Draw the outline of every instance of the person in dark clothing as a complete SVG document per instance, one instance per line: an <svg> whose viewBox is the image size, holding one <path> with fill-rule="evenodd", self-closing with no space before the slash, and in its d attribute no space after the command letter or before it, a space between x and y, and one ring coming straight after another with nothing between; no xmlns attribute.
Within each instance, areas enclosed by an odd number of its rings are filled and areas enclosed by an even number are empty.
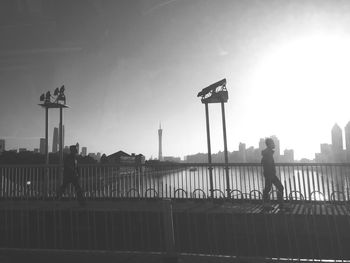
<svg viewBox="0 0 350 263"><path fill-rule="evenodd" d="M284 188L281 182L277 176L276 171L274 159L273 157L275 145L273 140L270 138L266 138L265 141L266 147L267 148L262 151L262 156L261 163L263 167L263 173L265 180L265 187L263 191L263 199L265 206L269 199L269 195L273 184L275 186L277 190L277 196L280 206L280 208L283 208L283 194Z"/></svg>
<svg viewBox="0 0 350 263"><path fill-rule="evenodd" d="M84 202L84 198L82 192L82 190L79 184L79 171L77 165L77 161L76 156L78 152L76 147L77 146L74 145L70 146L70 154L65 158L64 162L63 179L63 183L60 187L57 194L57 199L61 198L62 194L68 185L71 184L74 186L78 200L80 204L85 204Z"/></svg>

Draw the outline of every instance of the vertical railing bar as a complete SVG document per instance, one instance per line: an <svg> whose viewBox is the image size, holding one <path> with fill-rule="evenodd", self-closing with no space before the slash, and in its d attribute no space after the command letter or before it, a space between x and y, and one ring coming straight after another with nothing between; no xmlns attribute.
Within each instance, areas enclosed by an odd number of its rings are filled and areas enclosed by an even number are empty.
<svg viewBox="0 0 350 263"><path fill-rule="evenodd" d="M308 198L311 202L311 197L312 199L311 194L311 188L309 174L309 168L307 165L306 169L307 175L308 192Z"/></svg>
<svg viewBox="0 0 350 263"><path fill-rule="evenodd" d="M319 175L317 167L317 165L315 165L316 178L317 188L316 190L319 191L320 191L320 190Z"/></svg>
<svg viewBox="0 0 350 263"><path fill-rule="evenodd" d="M307 190L306 192L307 187L306 189L305 176L304 169L305 168L301 167L301 172L303 183L304 194L305 202L308 198L306 197L308 197Z"/></svg>

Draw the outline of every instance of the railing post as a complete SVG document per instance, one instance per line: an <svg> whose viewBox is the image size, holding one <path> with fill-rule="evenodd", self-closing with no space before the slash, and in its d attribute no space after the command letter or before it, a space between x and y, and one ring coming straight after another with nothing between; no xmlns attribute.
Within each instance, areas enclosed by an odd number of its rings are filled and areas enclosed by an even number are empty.
<svg viewBox="0 0 350 263"><path fill-rule="evenodd" d="M163 260L164 263L177 263L178 261L178 257L176 253L175 243L175 239L173 221L173 216L171 199L164 199L162 202L162 208L164 224L164 238L166 251Z"/></svg>
<svg viewBox="0 0 350 263"><path fill-rule="evenodd" d="M45 107L45 163L46 167L45 167L43 184L44 184L42 196L42 198L45 198L46 196L47 188L46 186L48 181L49 171L48 164L49 166L49 158L48 141L48 107Z"/></svg>
<svg viewBox="0 0 350 263"><path fill-rule="evenodd" d="M210 197L213 198L214 198L213 180L213 177L212 172L213 168L211 165L212 160L211 159L211 151L210 134L209 117L208 103L205 103L206 122L207 138L208 156L208 160L209 168L208 167L209 173L210 191Z"/></svg>
<svg viewBox="0 0 350 263"><path fill-rule="evenodd" d="M227 198L231 198L231 193L229 177L228 157L227 144L226 128L225 113L224 102L223 101L221 102L222 116L223 131L224 147L225 164L226 180L226 184Z"/></svg>

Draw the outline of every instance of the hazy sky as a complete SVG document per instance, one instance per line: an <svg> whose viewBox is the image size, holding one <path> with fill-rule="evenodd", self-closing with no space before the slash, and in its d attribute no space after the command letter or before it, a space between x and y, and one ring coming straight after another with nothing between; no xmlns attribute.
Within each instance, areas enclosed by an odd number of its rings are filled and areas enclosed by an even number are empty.
<svg viewBox="0 0 350 263"><path fill-rule="evenodd" d="M88 146L88 152L112 153L120 150L158 157L158 128L161 121L163 132L163 155L180 156L207 151L204 106L196 96L201 89L225 77L230 98L226 106L228 151L237 150L239 142L245 142L248 146L258 146L259 138L276 135L280 138L282 150L293 148L297 158L306 157L313 158L321 143L331 143L331 127L337 122L342 128L350 121L349 91L350 81L350 11L350 1L257 1L191 0L77 1L1 0L0 5L0 85L1 89L0 118L0 138L6 138L6 149L25 147L31 149L39 147L39 138L44 136L44 110L38 106L40 94L64 84L66 88L67 104L71 107L64 111L66 145L79 142L81 146ZM220 105L212 104L210 109L212 152L223 150L222 126ZM49 141L51 145L53 127L58 125L58 111L50 110Z"/></svg>

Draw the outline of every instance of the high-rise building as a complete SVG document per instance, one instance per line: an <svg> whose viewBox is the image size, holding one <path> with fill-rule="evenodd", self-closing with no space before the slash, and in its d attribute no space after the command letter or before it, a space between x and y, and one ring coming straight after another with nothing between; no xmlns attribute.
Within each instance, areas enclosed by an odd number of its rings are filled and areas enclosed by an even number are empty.
<svg viewBox="0 0 350 263"><path fill-rule="evenodd" d="M260 138L259 143L259 148L260 152L266 148L265 139L264 138Z"/></svg>
<svg viewBox="0 0 350 263"><path fill-rule="evenodd" d="M244 162L248 161L247 160L246 155L246 144L242 143L240 143L239 146L239 161Z"/></svg>
<svg viewBox="0 0 350 263"><path fill-rule="evenodd" d="M45 154L45 147L46 143L45 138L40 138L40 145L39 149L40 147L40 152L41 154Z"/></svg>
<svg viewBox="0 0 350 263"><path fill-rule="evenodd" d="M287 162L294 162L294 150L290 149L291 150L285 149L284 152L284 158L283 158L284 160L282 161Z"/></svg>
<svg viewBox="0 0 350 263"><path fill-rule="evenodd" d="M80 149L79 147L79 143L76 143L76 147L78 154Z"/></svg>
<svg viewBox="0 0 350 263"><path fill-rule="evenodd" d="M81 155L84 157L87 155L87 147L82 147Z"/></svg>
<svg viewBox="0 0 350 263"><path fill-rule="evenodd" d="M159 161L163 161L162 150L162 132L161 123L158 130L159 147L158 155L158 159Z"/></svg>
<svg viewBox="0 0 350 263"><path fill-rule="evenodd" d="M53 134L52 152L55 153L59 152L58 151L59 139L59 129L56 127L54 127Z"/></svg>
<svg viewBox="0 0 350 263"><path fill-rule="evenodd" d="M332 129L331 134L332 132L332 148L334 152L334 153L341 152L343 149L343 144L342 131L338 124L335 124Z"/></svg>
<svg viewBox="0 0 350 263"><path fill-rule="evenodd" d="M0 139L0 154L5 151L5 140L4 139Z"/></svg>
<svg viewBox="0 0 350 263"><path fill-rule="evenodd" d="M345 136L346 152L346 158L347 162L350 162L350 122L348 122L348 123L345 127Z"/></svg>
<svg viewBox="0 0 350 263"><path fill-rule="evenodd" d="M68 154L70 153L70 148L67 146L66 145L63 149L63 153Z"/></svg>
<svg viewBox="0 0 350 263"><path fill-rule="evenodd" d="M275 161L279 161L280 159L280 142L278 138L276 138L278 137L274 135L270 137L273 139L273 140L275 144L275 150L274 157Z"/></svg>
<svg viewBox="0 0 350 263"><path fill-rule="evenodd" d="M59 129L58 127L54 127L53 133L53 137L52 152L55 153L59 151L59 142L60 144L59 135ZM65 142L64 144L65 138L65 127L63 124L62 129L62 146L64 150Z"/></svg>

